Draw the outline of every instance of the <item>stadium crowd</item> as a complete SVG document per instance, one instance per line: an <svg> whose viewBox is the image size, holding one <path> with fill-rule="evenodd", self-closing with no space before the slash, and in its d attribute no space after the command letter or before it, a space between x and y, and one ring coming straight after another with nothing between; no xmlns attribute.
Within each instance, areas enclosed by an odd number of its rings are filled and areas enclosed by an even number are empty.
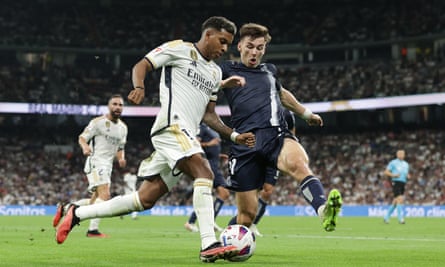
<svg viewBox="0 0 445 267"><path fill-rule="evenodd" d="M132 0L122 1L31 1L17 0L4 5L0 10L0 45L47 46L64 47L136 49L148 49L168 40L180 38L187 40L196 40L195 31L203 19L215 14L215 10L221 15L233 19L238 25L249 22L259 22L269 26L275 44L294 43L312 45L373 41L440 33L445 29L445 3L439 0L429 1L410 0L402 1L370 1L364 2L350 1L279 1L273 4L269 1L255 1L255 12L244 12L251 7L248 2L238 1L164 1L149 2Z"/></svg>
<svg viewBox="0 0 445 267"><path fill-rule="evenodd" d="M268 26L273 37L271 45L296 44L305 47L356 42L369 42L444 33L445 25L445 3L439 0L423 2L417 0L401 1L377 1L362 3L354 1L321 1L317 4L312 1L284 1L279 5L271 5L269 1L257 1L257 8L253 15L244 11L244 1L218 1L202 2L190 1L163 1L152 3L137 1L57 1L51 0L32 2L19 0L1 6L0 15L0 88L14 88L14 90L0 90L0 102L24 102L82 104L101 104L110 92L126 95L130 87L131 66L138 59L126 54L132 51L139 55L168 40L176 39L193 40L197 37L192 34L204 17L211 16L216 7L221 14L233 19L238 25L255 20ZM332 64L295 64L280 66L278 75L285 86L296 94L302 102L330 101L439 92L445 92L444 79L445 69L444 64L445 46L437 47L435 52L429 44L423 49L421 44L415 60L380 58L375 56L372 61L345 62ZM153 73L146 80L149 95L143 104L150 105L160 105L157 89L159 74ZM32 60L19 59L13 56L16 47L23 47L39 49ZM55 59L54 51L45 49L49 47L58 48L65 54L64 59ZM115 49L119 52L104 54L105 49ZM118 65L113 57L118 53L121 61ZM83 50L95 49L97 54L87 53ZM157 10L146 17L147 10ZM132 14L131 19L125 14ZM60 94L61 87L65 93Z"/></svg>
<svg viewBox="0 0 445 267"><path fill-rule="evenodd" d="M281 66L278 74L283 85L290 90L303 102L313 102L343 100L366 98L445 92L445 61L437 58L431 59L425 59L418 61L412 61L399 60L372 62L359 62L355 63L294 66ZM130 69L114 69L106 65L93 67L65 66L54 66L44 69L37 65L28 66L20 65L7 66L3 64L0 68L0 88L16 88L12 90L1 90L0 95L0 102L24 102L78 104L104 104L103 100L112 92L125 95L129 92L131 77ZM146 80L147 96L144 105L159 106L158 88L159 76L154 73ZM221 96L221 105L225 99ZM65 93L60 94L61 87Z"/></svg>
<svg viewBox="0 0 445 267"><path fill-rule="evenodd" d="M112 92L128 95L131 85L131 66L138 60L121 54L120 64L116 64L111 53L104 56L103 49L115 49L124 52L146 51L165 41L175 39L194 40L196 31L203 18L213 15L216 8L221 15L231 18L239 25L248 22L260 22L268 26L273 37L272 45L293 44L303 47L376 41L439 34L443 34L445 29L445 2L437 0L429 1L410 0L402 1L284 1L271 5L269 1L257 0L255 12L246 12L247 4L241 1L166 1L150 2L133 0L121 1L69 1L59 0L31 1L17 0L0 6L0 102L22 102L102 105ZM421 129L396 132L374 132L342 134L308 134L299 136L311 159L313 171L321 177L326 189L336 187L343 193L345 204L389 204L392 194L389 180L382 175L387 163L393 157L397 148L404 148L407 152L407 161L411 164L412 176L406 187L407 204L428 204L445 205L445 131ZM376 58L366 61L314 64L290 64L280 66L278 75L282 84L294 93L301 102L315 102L445 92L445 47L438 53L427 49L418 53L415 60L402 57L398 59ZM60 201L80 199L88 196L85 190L87 181L83 173L84 158L77 144L67 136L79 134L73 131L61 135L46 130L44 125L38 125L32 132L18 134L2 130L0 137L0 153L7 156L0 158L0 204L53 205ZM292 178L282 176L272 197L272 205L306 205ZM184 200L191 187L190 181L185 177L170 193L161 199L161 205L189 205L191 200ZM138 138L130 137L126 149L129 168L138 166L138 160L150 154L150 147ZM155 72L146 80L147 96L143 105L159 106L158 86L160 76ZM123 192L123 175L126 170L116 167L112 174L112 190L116 195ZM58 48L75 58L61 64L46 47ZM23 60L16 51L30 51L39 51L33 60ZM98 56L85 52L97 48ZM63 116L58 116L47 120L58 121ZM18 116L13 120L26 120ZM0 115L0 127L4 118ZM29 120L37 119L30 114ZM235 204L232 196L229 203Z"/></svg>
<svg viewBox="0 0 445 267"><path fill-rule="evenodd" d="M319 135L315 134L300 136L300 140L306 148L310 156L314 172L320 176L326 188L336 187L343 192L345 204L352 205L366 204L373 205L385 205L391 202L392 192L388 178L383 176L383 171L397 149L404 148L407 152L407 160L411 165L411 177L406 188L407 204L424 204L445 205L445 132L435 130L410 130L402 132L371 132L360 134ZM69 143L64 146L54 146L41 140L25 139L16 140L10 137L0 139L0 154L5 155L15 155L11 157L1 157L0 162L0 204L54 205L60 201L79 199L88 195L85 190L87 182L82 171L84 158L76 144ZM299 187L289 177L281 176L272 197L272 205L305 205L304 198L294 189ZM185 177L170 193L161 199L160 205L190 205L190 200L184 201L192 183ZM150 149L141 142L133 141L126 146L128 166L138 166L138 160L150 154ZM123 175L125 171L115 166L112 176L112 193L123 194ZM228 203L235 204L232 196ZM227 171L225 165L222 171Z"/></svg>

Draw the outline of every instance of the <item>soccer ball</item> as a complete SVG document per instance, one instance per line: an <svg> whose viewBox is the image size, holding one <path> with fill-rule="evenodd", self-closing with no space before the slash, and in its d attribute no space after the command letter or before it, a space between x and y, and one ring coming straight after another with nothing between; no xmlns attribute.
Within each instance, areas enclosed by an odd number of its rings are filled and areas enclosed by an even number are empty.
<svg viewBox="0 0 445 267"><path fill-rule="evenodd" d="M236 255L226 260L235 262L239 262L248 260L252 256L254 252L256 247L255 236L253 232L247 227L243 225L229 225L221 232L220 237L221 242L224 246L233 245L237 247L240 252Z"/></svg>

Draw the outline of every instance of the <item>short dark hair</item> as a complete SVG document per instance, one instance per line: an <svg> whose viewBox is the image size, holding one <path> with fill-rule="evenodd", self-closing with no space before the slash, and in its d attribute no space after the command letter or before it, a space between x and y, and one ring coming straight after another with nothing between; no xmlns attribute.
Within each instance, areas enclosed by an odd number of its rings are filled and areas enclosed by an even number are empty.
<svg viewBox="0 0 445 267"><path fill-rule="evenodd" d="M269 31L267 27L259 24L253 23L248 23L243 25L240 29L240 39L242 39L247 36L249 36L255 39L260 37L264 37L266 42L268 43L270 42L272 38L269 33Z"/></svg>
<svg viewBox="0 0 445 267"><path fill-rule="evenodd" d="M217 30L220 31L224 30L234 35L236 34L237 30L236 24L226 18L221 16L213 16L209 18L203 23L201 29L203 33L206 29L212 28Z"/></svg>
<svg viewBox="0 0 445 267"><path fill-rule="evenodd" d="M111 95L112 96L108 99L108 103L114 98L121 98L123 100L124 99L122 95L120 94L115 94Z"/></svg>

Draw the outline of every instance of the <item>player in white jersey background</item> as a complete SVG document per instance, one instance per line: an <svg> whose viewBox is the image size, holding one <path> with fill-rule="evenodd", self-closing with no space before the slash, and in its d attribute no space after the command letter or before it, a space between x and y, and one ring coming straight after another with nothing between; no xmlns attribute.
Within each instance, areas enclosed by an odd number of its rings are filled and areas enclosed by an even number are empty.
<svg viewBox="0 0 445 267"><path fill-rule="evenodd" d="M124 190L124 194L129 194L136 191L138 179L136 173L136 169L133 167L131 167L128 171L124 173L123 178L123 179L125 183ZM133 219L137 219L138 212L136 211L135 211L131 213L131 218Z"/></svg>
<svg viewBox="0 0 445 267"><path fill-rule="evenodd" d="M120 119L123 109L124 102L122 95L113 95L108 102L108 106L109 112L106 114L91 120L84 130L79 136L78 141L83 153L87 158L85 164L84 171L88 179L88 191L92 194L90 199L82 199L75 202L75 204L80 206L103 202L110 199L110 193L111 175L115 157L122 169L126 166L126 162L124 148L126 143L128 130L126 124ZM91 219L87 233L87 237L97 237L102 238L107 236L99 231L100 218ZM63 205L59 205L55 216L52 224L56 227L63 213Z"/></svg>
<svg viewBox="0 0 445 267"><path fill-rule="evenodd" d="M200 259L204 262L213 262L219 259L225 259L237 253L236 246L224 246L217 240L214 230L214 215L212 189L214 175L207 160L203 156L203 149L196 138L200 121L214 125L214 129L220 133L222 137L229 138L234 142L252 147L255 145L255 136L251 133L237 133L223 123L215 111L217 93L220 87L233 87L243 85L245 81L241 76L232 76L221 82L221 70L213 60L222 56L232 42L236 31L236 24L223 17L211 17L202 24L200 40L194 44L180 40L168 42L151 51L133 67L132 80L134 88L127 97L131 103L140 104L145 96L144 81L148 73L158 68L162 68L160 83L160 95L161 107L151 131L151 140L155 150L150 157L144 160L139 167L138 177L145 179L136 193L117 197L105 202L88 206L71 205L63 221L57 229L56 240L59 244L65 241L73 226L84 220L97 217L112 217L152 208L160 197L166 194L177 182L182 172L194 180L193 206L198 218L201 241Z"/></svg>

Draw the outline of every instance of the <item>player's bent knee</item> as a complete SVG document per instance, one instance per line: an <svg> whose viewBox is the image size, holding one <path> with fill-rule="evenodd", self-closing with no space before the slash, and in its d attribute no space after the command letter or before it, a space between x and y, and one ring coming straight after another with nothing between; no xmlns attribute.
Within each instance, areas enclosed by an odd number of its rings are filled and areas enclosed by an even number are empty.
<svg viewBox="0 0 445 267"><path fill-rule="evenodd" d="M154 202L150 200L148 200L140 199L140 201L145 211L146 210L151 209L155 204L157 202Z"/></svg>

